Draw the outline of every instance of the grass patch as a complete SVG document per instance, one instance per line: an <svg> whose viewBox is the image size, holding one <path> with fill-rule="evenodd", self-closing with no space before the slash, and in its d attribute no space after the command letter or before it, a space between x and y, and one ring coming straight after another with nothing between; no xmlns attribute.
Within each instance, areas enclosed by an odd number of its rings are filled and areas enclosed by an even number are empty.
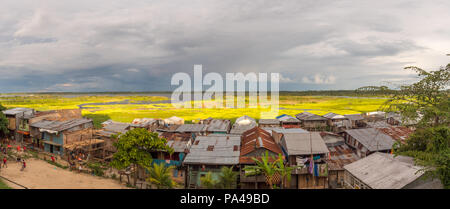
<svg viewBox="0 0 450 209"><path fill-rule="evenodd" d="M10 187L5 183L4 182L1 178L0 181L0 189L13 189Z"/></svg>

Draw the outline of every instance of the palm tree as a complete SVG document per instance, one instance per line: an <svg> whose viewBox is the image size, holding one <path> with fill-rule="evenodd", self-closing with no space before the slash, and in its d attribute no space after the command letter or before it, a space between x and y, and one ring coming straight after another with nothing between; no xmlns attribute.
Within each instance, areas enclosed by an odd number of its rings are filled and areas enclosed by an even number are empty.
<svg viewBox="0 0 450 209"><path fill-rule="evenodd" d="M171 176L172 170L176 167L174 166L167 166L163 163L159 164L154 162L152 166L148 168L149 172L149 176L147 179L147 181L154 185L159 189L163 189L164 188L168 189L176 187L176 183L172 180Z"/></svg>
<svg viewBox="0 0 450 209"><path fill-rule="evenodd" d="M271 158L274 159L273 163L269 162L269 155L267 150L265 154L261 156L261 161L256 158L252 158L253 160L256 164L255 166L247 166L243 169L246 171L245 175L247 176L258 175L263 174L266 178L266 182L270 187L272 190L274 187L274 176L278 174L277 165L274 157Z"/></svg>
<svg viewBox="0 0 450 209"><path fill-rule="evenodd" d="M218 183L217 181L212 178L212 173L210 172L208 172L205 176L200 178L201 182L201 185L206 188L208 189L212 189L216 188L216 187Z"/></svg>
<svg viewBox="0 0 450 209"><path fill-rule="evenodd" d="M280 153L276 162L277 166L276 170L280 173L282 181L282 188L286 188L286 187L291 180L291 178L292 170L293 170L298 167L293 167L285 166L283 160L282 156ZM297 166L301 168L303 166Z"/></svg>
<svg viewBox="0 0 450 209"><path fill-rule="evenodd" d="M221 168L221 172L219 175L219 186L224 189L234 189L236 186L238 172L233 171L233 167L227 167L225 166Z"/></svg>

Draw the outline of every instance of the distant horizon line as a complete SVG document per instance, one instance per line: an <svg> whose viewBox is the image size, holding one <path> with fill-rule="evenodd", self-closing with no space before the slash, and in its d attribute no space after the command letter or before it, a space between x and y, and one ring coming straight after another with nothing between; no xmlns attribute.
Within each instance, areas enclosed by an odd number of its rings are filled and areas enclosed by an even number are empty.
<svg viewBox="0 0 450 209"><path fill-rule="evenodd" d="M78 91L80 92L74 91L54 91L50 92L0 92L0 94L56 94L61 93L74 94L79 93L83 94L96 93L174 93L171 91ZM282 90L278 92L294 92L292 93L299 92L329 92L350 91L354 91L357 89L347 90L349 89L345 90ZM256 92L254 91L244 91L247 92ZM236 92L243 92L241 91L233 91ZM207 91L202 91L202 93L206 92ZM192 91L193 94L196 91ZM270 90L266 92L270 93Z"/></svg>

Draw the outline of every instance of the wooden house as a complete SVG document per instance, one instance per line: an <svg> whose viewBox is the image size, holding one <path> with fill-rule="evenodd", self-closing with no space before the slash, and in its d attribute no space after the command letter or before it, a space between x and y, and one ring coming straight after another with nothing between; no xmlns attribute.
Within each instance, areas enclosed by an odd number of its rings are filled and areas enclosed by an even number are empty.
<svg viewBox="0 0 450 209"><path fill-rule="evenodd" d="M258 121L258 125L260 128L275 127L281 127L281 124L279 120L277 119L261 119Z"/></svg>
<svg viewBox="0 0 450 209"><path fill-rule="evenodd" d="M290 188L307 189L323 189L328 188L328 165L326 161L329 151L325 143L318 132L314 132L310 133L305 133L283 134L281 141L281 147L283 152L287 159L288 165L298 167L293 170Z"/></svg>
<svg viewBox="0 0 450 209"><path fill-rule="evenodd" d="M193 143L188 154L186 156L182 164L186 166L187 173L186 178L186 188L202 188L201 182L200 178L205 176L208 172L212 172L212 178L217 180L223 166L232 167L237 171L238 171L240 152L240 147L241 137L234 135L213 134L206 136L198 136Z"/></svg>
<svg viewBox="0 0 450 209"><path fill-rule="evenodd" d="M362 189L442 189L443 187L441 180L429 178L421 178L424 174L423 167L415 165L413 158L404 156L396 156L389 154L377 152L350 164L344 166L345 172L345 184L347 188Z"/></svg>
<svg viewBox="0 0 450 209"><path fill-rule="evenodd" d="M33 117L35 113L35 109L25 108L15 108L11 109L5 110L3 112L8 121L8 128L10 132L9 137L16 141L21 143L25 141L26 142L31 141L30 134L29 124L29 120Z"/></svg>
<svg viewBox="0 0 450 209"><path fill-rule="evenodd" d="M291 128L300 128L301 126L301 121L289 115L284 114L279 116L276 118L280 121L281 127L282 127L286 129Z"/></svg>
<svg viewBox="0 0 450 209"><path fill-rule="evenodd" d="M254 175L250 176L246 175L244 168L247 166L256 164L253 158L260 159L266 152L272 157L268 159L272 163L274 159L278 159L278 155L282 153L281 149L271 136L270 133L258 127L255 127L247 131L242 134L242 138L240 154L239 162L240 166L240 188L246 189L271 188L266 184L266 179L264 175Z"/></svg>
<svg viewBox="0 0 450 209"><path fill-rule="evenodd" d="M305 129L309 131L322 131L326 130L327 126L327 123L328 119L318 115L311 113L307 112L303 112L296 115L296 118L301 121L301 128Z"/></svg>
<svg viewBox="0 0 450 209"><path fill-rule="evenodd" d="M346 130L341 133L345 140L346 144L356 150L357 155L362 158L367 156L375 152L383 152L387 153L391 152L392 147L395 141L388 135L387 135L381 131L374 128L366 128L362 129L354 129Z"/></svg>
<svg viewBox="0 0 450 209"><path fill-rule="evenodd" d="M80 141L89 140L93 139L93 123L91 119L75 119L64 121L54 121L44 120L31 124L32 127L39 129L41 136L39 137L44 145L44 151L48 153L56 154L62 156L69 153L65 152L64 146Z"/></svg>
<svg viewBox="0 0 450 209"><path fill-rule="evenodd" d="M329 157L327 161L328 165L328 182L329 188L344 188L345 169L343 167L348 164L352 163L360 159L357 155L354 150L347 145L343 137L337 134L329 132L321 132L320 134L322 138L326 144L330 152Z"/></svg>

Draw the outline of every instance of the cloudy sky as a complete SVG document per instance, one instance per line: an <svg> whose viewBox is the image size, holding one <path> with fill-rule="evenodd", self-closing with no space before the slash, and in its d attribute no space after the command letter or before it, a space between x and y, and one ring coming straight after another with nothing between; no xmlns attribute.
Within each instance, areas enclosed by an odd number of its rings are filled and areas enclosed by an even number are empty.
<svg viewBox="0 0 450 209"><path fill-rule="evenodd" d="M193 64L203 64L203 72L277 72L281 73L280 90L336 89L354 89L362 86L407 83L414 80L416 76L402 68L411 65L421 66L426 69L434 69L447 64L450 60L445 54L450 53L450 1L358 1L312 0L274 1L270 0L234 1L167 1L67 0L3 0L0 9L0 92L90 91L151 91L172 90L170 79L174 73L185 72L193 74Z"/></svg>

